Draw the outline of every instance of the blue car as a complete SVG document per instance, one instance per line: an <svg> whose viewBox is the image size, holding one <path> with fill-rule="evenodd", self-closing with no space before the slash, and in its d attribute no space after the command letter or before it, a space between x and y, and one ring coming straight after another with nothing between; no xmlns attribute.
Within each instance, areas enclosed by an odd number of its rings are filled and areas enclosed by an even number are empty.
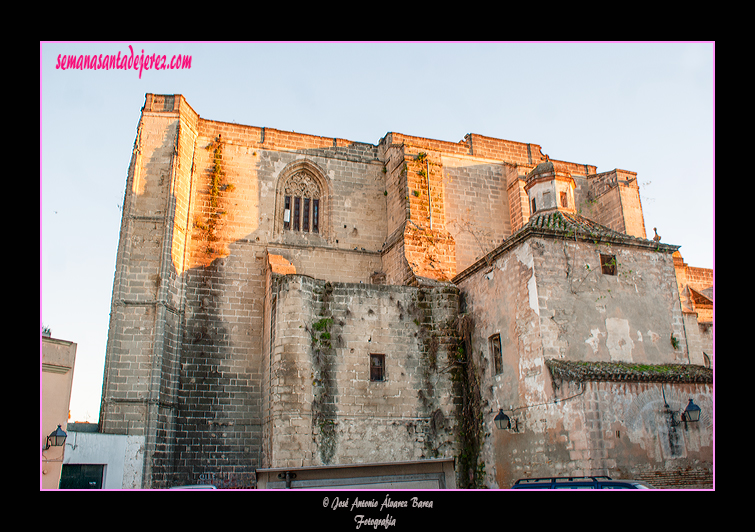
<svg viewBox="0 0 755 532"><path fill-rule="evenodd" d="M653 486L645 482L633 480L613 479L606 476L591 476L589 477L558 477L536 478L526 478L517 480L511 489L623 489L653 489Z"/></svg>

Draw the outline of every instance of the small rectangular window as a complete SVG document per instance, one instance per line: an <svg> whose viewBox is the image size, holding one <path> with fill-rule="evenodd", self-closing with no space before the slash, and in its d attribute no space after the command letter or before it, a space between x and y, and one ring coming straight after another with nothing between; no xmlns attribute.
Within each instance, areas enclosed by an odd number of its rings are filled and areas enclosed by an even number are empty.
<svg viewBox="0 0 755 532"><path fill-rule="evenodd" d="M370 354L370 380L374 382L385 381L385 355L381 354Z"/></svg>
<svg viewBox="0 0 755 532"><path fill-rule="evenodd" d="M315 234L319 232L319 199L312 199L313 206L312 223L312 230Z"/></svg>
<svg viewBox="0 0 755 532"><path fill-rule="evenodd" d="M532 213L536 212L536 201L534 197L531 202L531 211Z"/></svg>
<svg viewBox="0 0 755 532"><path fill-rule="evenodd" d="M495 334L489 338L491 356L494 360L495 374L498 374L502 372L502 354L500 334Z"/></svg>
<svg viewBox="0 0 755 532"><path fill-rule="evenodd" d="M567 193L562 191L560 194L561 206L567 209L568 205L568 198Z"/></svg>
<svg viewBox="0 0 755 532"><path fill-rule="evenodd" d="M616 260L615 255L608 255L600 254L601 268L602 274L609 275L616 275Z"/></svg>

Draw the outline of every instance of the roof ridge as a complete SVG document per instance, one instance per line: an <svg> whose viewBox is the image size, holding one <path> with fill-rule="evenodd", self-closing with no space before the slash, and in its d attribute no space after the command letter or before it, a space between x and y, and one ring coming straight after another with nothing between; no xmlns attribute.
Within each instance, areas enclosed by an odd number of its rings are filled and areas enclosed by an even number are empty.
<svg viewBox="0 0 755 532"><path fill-rule="evenodd" d="M554 378L573 381L621 381L644 382L688 382L713 383L713 373L712 369L697 365L689 364L649 364L628 362L573 361L549 359L544 362Z"/></svg>
<svg viewBox="0 0 755 532"><path fill-rule="evenodd" d="M532 236L542 236L561 239L590 240L596 243L619 244L643 248L659 252L673 252L679 249L679 245L665 244L657 241L625 234L605 226L576 213L556 209L538 212L531 216L525 224L504 240L501 244L453 277L452 282L457 283L464 279L479 269L490 265L491 261L514 245Z"/></svg>
<svg viewBox="0 0 755 532"><path fill-rule="evenodd" d="M663 246L669 246L669 244L663 244L650 239L633 236L613 229L588 218L580 214L557 209L541 212L537 212L530 217L529 221L518 230L522 231L529 227L536 229L545 229L570 235L580 234L594 238L598 236L605 236L615 240L631 243L659 244ZM561 218L555 221L554 218Z"/></svg>

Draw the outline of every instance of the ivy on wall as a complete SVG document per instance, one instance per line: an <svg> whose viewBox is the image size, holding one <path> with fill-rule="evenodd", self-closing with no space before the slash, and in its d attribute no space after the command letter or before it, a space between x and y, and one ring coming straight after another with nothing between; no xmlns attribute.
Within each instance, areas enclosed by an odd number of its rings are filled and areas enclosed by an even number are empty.
<svg viewBox="0 0 755 532"><path fill-rule="evenodd" d="M209 144L206 149L212 152L212 165L210 173L209 198L209 206L206 217L197 216L193 226L201 231L203 240L206 244L203 252L208 256L213 256L219 253L217 243L220 239L219 233L221 220L228 214L222 206L222 197L224 193L233 191L236 186L226 181L226 173L223 166L223 143L220 135Z"/></svg>

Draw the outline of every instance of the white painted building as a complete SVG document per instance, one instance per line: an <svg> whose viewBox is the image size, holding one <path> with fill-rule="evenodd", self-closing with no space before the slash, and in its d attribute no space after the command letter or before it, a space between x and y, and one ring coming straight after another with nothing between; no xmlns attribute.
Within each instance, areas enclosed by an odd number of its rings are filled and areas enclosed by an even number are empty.
<svg viewBox="0 0 755 532"><path fill-rule="evenodd" d="M142 481L141 477L144 441L143 437L98 433L96 424L80 423L69 423L68 434L60 489L140 489Z"/></svg>

